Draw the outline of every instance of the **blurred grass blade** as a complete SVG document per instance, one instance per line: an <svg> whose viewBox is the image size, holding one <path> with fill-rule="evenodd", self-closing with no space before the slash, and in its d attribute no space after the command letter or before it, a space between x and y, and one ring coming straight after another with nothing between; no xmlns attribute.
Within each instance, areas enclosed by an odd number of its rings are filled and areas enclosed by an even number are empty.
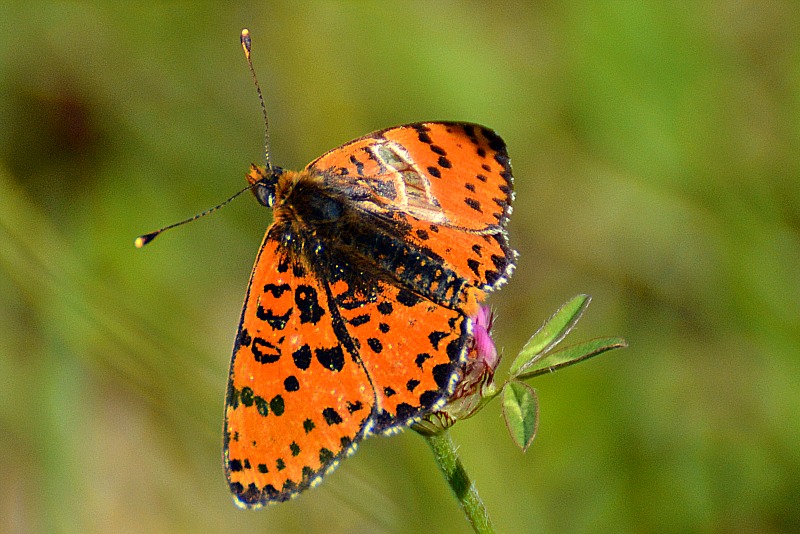
<svg viewBox="0 0 800 534"><path fill-rule="evenodd" d="M524 453L532 442L538 429L538 400L534 389L528 385L514 380L505 383L502 394L503 402L503 414L507 427L512 438Z"/></svg>
<svg viewBox="0 0 800 534"><path fill-rule="evenodd" d="M615 337L606 337L592 340L565 348L547 355L539 359L522 372L516 375L516 379L526 379L571 365L614 349L628 347L627 343L623 338Z"/></svg>
<svg viewBox="0 0 800 534"><path fill-rule="evenodd" d="M48 328L47 334L61 347L60 356L78 359L86 369L116 377L125 387L146 399L162 414L186 424L187 432L211 434L209 430L216 423L210 410L197 410L200 403L210 407L215 401L209 375L204 373L206 364L194 356L190 348L169 345L170 337L156 325L146 322L128 303L137 297L124 292L120 286L108 286L100 274L88 270L69 242L47 216L0 167L0 197L3 201L0 217L0 275L8 278L18 289L28 307L25 313ZM192 397L172 394L175 383L198 384L191 392ZM194 374L187 378L187 368Z"/></svg>
<svg viewBox="0 0 800 534"><path fill-rule="evenodd" d="M591 296L582 294L574 297L566 303L539 328L522 349L512 365L510 372L513 377L523 371L564 338L573 328L591 301Z"/></svg>

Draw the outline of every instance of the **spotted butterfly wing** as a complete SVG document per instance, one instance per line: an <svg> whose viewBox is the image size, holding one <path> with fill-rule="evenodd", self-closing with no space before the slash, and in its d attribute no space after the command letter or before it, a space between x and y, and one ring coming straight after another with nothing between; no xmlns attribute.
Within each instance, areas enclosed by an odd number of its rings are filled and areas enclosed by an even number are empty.
<svg viewBox="0 0 800 534"><path fill-rule="evenodd" d="M249 285L233 355L226 406L225 447L226 474L238 504L249 507L285 500L316 483L370 432L393 433L442 405L455 387L471 335L471 320L481 299L510 275L515 254L508 246L505 230L511 202L511 176L504 144L492 131L477 126L457 123L425 123L379 131L324 154L300 172L254 168L248 179L256 185L255 194L264 204L273 206L274 221L268 230Z"/></svg>
<svg viewBox="0 0 800 534"><path fill-rule="evenodd" d="M227 391L224 437L224 460L229 483L237 502L244 507L254 507L270 501L281 501L318 482L321 476L349 452L368 429L375 397L369 379L362 366L353 363L345 352L337 335L325 285L296 258L282 249L273 232L268 232L256 262L246 297L240 328L235 343Z"/></svg>
<svg viewBox="0 0 800 534"><path fill-rule="evenodd" d="M329 152L309 164L307 168L336 177L342 177L355 184L365 199L356 203L362 209L411 226L405 236L416 248L427 251L433 257L452 269L472 286L484 291L491 291L504 283L512 273L516 254L509 246L506 229L513 198L513 179L505 142L490 129L475 124L441 122L412 124L382 130L355 140Z"/></svg>

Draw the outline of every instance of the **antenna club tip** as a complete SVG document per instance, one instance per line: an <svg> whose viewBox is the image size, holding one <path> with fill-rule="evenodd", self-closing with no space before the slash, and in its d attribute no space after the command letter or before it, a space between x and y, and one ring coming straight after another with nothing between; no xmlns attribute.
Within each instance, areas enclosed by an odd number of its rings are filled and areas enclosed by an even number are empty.
<svg viewBox="0 0 800 534"><path fill-rule="evenodd" d="M139 249L143 247L152 241L157 236L159 232L154 232L137 237L134 241L134 246Z"/></svg>
<svg viewBox="0 0 800 534"><path fill-rule="evenodd" d="M247 28L243 28L241 32L240 40L244 51L248 59L250 55L251 45L250 33Z"/></svg>

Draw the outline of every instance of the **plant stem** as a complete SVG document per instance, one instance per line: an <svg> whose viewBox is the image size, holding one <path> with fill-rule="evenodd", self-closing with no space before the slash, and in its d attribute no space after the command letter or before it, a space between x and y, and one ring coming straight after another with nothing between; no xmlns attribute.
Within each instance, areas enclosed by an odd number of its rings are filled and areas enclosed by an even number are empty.
<svg viewBox="0 0 800 534"><path fill-rule="evenodd" d="M437 464L444 475L474 531L480 534L493 534L495 531L488 513L481 499L475 486L471 481L461 462L448 431L444 431L434 435L423 435L432 449Z"/></svg>

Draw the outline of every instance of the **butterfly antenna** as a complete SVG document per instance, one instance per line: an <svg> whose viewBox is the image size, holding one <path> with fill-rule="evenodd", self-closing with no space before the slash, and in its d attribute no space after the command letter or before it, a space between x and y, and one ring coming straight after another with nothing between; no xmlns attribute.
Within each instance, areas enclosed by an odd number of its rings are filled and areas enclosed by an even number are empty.
<svg viewBox="0 0 800 534"><path fill-rule="evenodd" d="M265 135L264 153L266 166L268 172L272 170L269 151L269 132L267 112L263 95L253 65L251 58L251 40L249 30L245 28L241 32L241 43L258 95L264 121Z"/></svg>
<svg viewBox="0 0 800 534"><path fill-rule="evenodd" d="M152 241L159 235L165 231L194 221L211 213L223 207L229 203L244 192L253 188L257 183L249 185L236 193L223 202L213 207L191 217L176 223L167 226L155 231L140 236L135 239L134 244L136 248L141 248L143 247Z"/></svg>
<svg viewBox="0 0 800 534"><path fill-rule="evenodd" d="M266 167L268 171L272 170L269 155L269 133L267 112L262 92L255 73L251 58L251 41L248 29L243 29L240 38L247 62L255 84L258 95L264 121L265 129L265 140L264 151ZM258 182L249 185L242 189L220 204L184 220L167 226L155 231L140 236L135 239L134 244L136 248L141 248L151 242L159 235L165 231L194 221L211 213L223 207L229 203L244 192L251 189L256 186Z"/></svg>

